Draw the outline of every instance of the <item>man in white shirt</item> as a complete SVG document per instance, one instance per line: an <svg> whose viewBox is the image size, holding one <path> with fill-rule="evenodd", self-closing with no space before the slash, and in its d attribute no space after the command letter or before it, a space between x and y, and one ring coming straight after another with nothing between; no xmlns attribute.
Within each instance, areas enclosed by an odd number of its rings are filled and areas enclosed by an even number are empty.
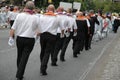
<svg viewBox="0 0 120 80"><path fill-rule="evenodd" d="M50 54L52 54L53 51L55 46L56 40L57 30L59 26L59 19L58 19L56 14L54 12L55 10L54 5L49 5L47 9L47 12L43 15L41 15L40 20L41 31L42 29L41 33L40 38L41 51L40 55L41 65L40 70L42 75L47 75L47 71L46 73L47 68L47 64L49 60ZM62 27L60 27L62 34L63 35L64 28Z"/></svg>
<svg viewBox="0 0 120 80"><path fill-rule="evenodd" d="M15 33L17 37L16 41L17 51L17 71L16 76L17 80L23 80L23 76L24 74L26 65L30 54L33 49L35 41L35 38L34 37L36 33L37 28L38 30L39 22L39 17L36 16L33 11L34 7L35 7L33 2L32 1L28 1L26 4L24 12L19 14L18 15L16 18L14 23L12 27L11 28L10 33L10 37L8 42L12 47L14 40L13 38L14 34Z"/></svg>
<svg viewBox="0 0 120 80"><path fill-rule="evenodd" d="M57 66L58 54L63 45L64 39L64 35L62 38L61 33L62 33L60 29L60 27L58 27L57 32L57 37L54 51L52 55L51 56L52 63L50 64L53 66ZM64 29L68 27L70 26L67 24L70 24L68 19L68 15L67 17L66 14L62 11L64 11L64 8L62 7L58 7L57 12L58 13L56 13L60 21L60 25L58 26L63 26Z"/></svg>
<svg viewBox="0 0 120 80"><path fill-rule="evenodd" d="M90 50L91 48L91 41L92 41L95 29L95 23L99 25L99 22L97 18L94 13L94 10L90 10L89 12L90 20L89 18L90 24L90 30L89 43L88 44Z"/></svg>
<svg viewBox="0 0 120 80"><path fill-rule="evenodd" d="M88 50L88 44L87 46L88 42L88 38L89 30L90 25L88 20L85 16L83 12L77 12L76 14L77 16L76 21L78 29L77 30L77 35L74 40L75 40L75 42L73 50L73 57L77 57L77 54L80 54L81 50L82 52L85 47L85 50Z"/></svg>
<svg viewBox="0 0 120 80"><path fill-rule="evenodd" d="M103 25L103 21L102 12L100 10L97 15L96 15L99 22L99 25L95 23L95 33L94 31L95 40L97 41L102 39L102 33L101 33Z"/></svg>
<svg viewBox="0 0 120 80"><path fill-rule="evenodd" d="M65 32L66 36L64 41L63 44L60 55L60 59L63 63L65 60L65 53L68 45L71 39L73 39L73 47L74 45L74 41L73 37L77 35L74 35L74 33L77 33L77 27L75 18L73 18L72 11L71 9L68 9L67 12L66 16L67 14L69 21L70 24L69 27L68 26ZM68 35L69 33L69 37Z"/></svg>
<svg viewBox="0 0 120 80"><path fill-rule="evenodd" d="M8 23L9 21L11 28L16 18L19 13L18 7L16 6L13 7L12 6L9 12L7 18L8 16Z"/></svg>

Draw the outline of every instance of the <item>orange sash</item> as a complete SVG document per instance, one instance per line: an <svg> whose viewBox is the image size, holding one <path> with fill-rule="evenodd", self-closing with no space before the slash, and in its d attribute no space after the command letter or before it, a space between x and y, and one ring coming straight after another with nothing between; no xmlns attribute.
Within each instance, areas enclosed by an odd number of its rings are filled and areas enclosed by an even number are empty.
<svg viewBox="0 0 120 80"><path fill-rule="evenodd" d="M77 20L85 20L85 17L83 16L79 16L78 15Z"/></svg>
<svg viewBox="0 0 120 80"><path fill-rule="evenodd" d="M48 12L46 13L44 14L46 15L55 16L57 15L53 13L55 12Z"/></svg>

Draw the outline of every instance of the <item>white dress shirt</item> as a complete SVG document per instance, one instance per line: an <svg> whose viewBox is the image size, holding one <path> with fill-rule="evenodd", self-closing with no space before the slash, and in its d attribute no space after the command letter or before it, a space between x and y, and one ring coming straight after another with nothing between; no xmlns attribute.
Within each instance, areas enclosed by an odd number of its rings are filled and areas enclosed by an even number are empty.
<svg viewBox="0 0 120 80"><path fill-rule="evenodd" d="M41 15L40 18L40 23L41 33L48 32L54 35L57 35L57 30L59 26L61 30L65 29L61 26L60 25L60 21L57 15L56 16L46 15Z"/></svg>
<svg viewBox="0 0 120 80"><path fill-rule="evenodd" d="M69 22L68 16L67 16L63 14L58 14L57 16L59 20L60 24L60 25L58 26L60 26L65 30L67 28L68 28L70 23ZM58 27L57 33L61 33L61 31L60 27L59 27Z"/></svg>
<svg viewBox="0 0 120 80"><path fill-rule="evenodd" d="M74 18L70 16L68 16L70 25L69 26L71 32L73 32L74 29L77 29L77 26L75 18Z"/></svg>
<svg viewBox="0 0 120 80"><path fill-rule="evenodd" d="M7 17L11 20L15 20L17 16L19 13L20 12L16 12L10 11L9 10L8 15Z"/></svg>
<svg viewBox="0 0 120 80"><path fill-rule="evenodd" d="M17 14L19 15L17 16L15 21L12 27L12 30L13 28L16 32L16 35L21 37L25 37L34 38L36 31L37 27L38 29L39 21L39 17L33 14L33 15L26 13L19 13L21 14Z"/></svg>

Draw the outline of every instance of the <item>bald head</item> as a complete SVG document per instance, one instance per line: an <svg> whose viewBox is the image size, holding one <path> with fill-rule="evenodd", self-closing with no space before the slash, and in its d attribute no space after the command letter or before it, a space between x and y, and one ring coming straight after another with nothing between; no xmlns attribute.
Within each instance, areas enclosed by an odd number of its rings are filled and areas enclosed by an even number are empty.
<svg viewBox="0 0 120 80"><path fill-rule="evenodd" d="M14 6L14 10L18 10L18 6Z"/></svg>
<svg viewBox="0 0 120 80"><path fill-rule="evenodd" d="M59 12L63 12L64 10L64 8L62 7L58 7L57 10Z"/></svg>
<svg viewBox="0 0 120 80"><path fill-rule="evenodd" d="M83 16L83 12L78 12L80 11L76 12L76 16Z"/></svg>
<svg viewBox="0 0 120 80"><path fill-rule="evenodd" d="M28 1L25 6L25 8L32 10L35 8L34 2L32 1Z"/></svg>
<svg viewBox="0 0 120 80"><path fill-rule="evenodd" d="M47 11L53 11L53 13L55 9L54 5L50 4L47 9L49 10Z"/></svg>
<svg viewBox="0 0 120 80"><path fill-rule="evenodd" d="M68 10L67 8L67 13L72 13L72 9L70 7Z"/></svg>

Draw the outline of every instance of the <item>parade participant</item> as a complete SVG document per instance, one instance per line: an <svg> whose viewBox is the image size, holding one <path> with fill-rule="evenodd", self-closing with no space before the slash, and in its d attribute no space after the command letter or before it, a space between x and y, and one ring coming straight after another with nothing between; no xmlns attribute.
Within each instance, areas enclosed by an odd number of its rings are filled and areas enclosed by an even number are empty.
<svg viewBox="0 0 120 80"><path fill-rule="evenodd" d="M91 42L94 34L95 28L95 23L99 25L99 22L97 18L94 13L94 10L90 10L89 12L90 20L89 19L90 23L90 31L89 44L88 45L90 50L91 48Z"/></svg>
<svg viewBox="0 0 120 80"><path fill-rule="evenodd" d="M120 15L116 14L116 18L114 19L113 26L113 32L116 33L117 33L118 28L120 25Z"/></svg>
<svg viewBox="0 0 120 80"><path fill-rule="evenodd" d="M44 15L41 15L40 20L41 26L40 24L42 31L40 37L40 43L41 47L40 58L41 64L40 69L40 73L43 75L47 75L47 71L46 73L47 68L47 64L49 60L50 54L53 54L54 47L55 47L56 40L57 30L59 26L61 30L61 32L62 36L64 32L64 28L60 26L59 25L59 19L58 19L56 14L53 12L55 11L54 4L53 6L52 4L48 6L47 11Z"/></svg>
<svg viewBox="0 0 120 80"><path fill-rule="evenodd" d="M68 8L66 16L67 15L68 16L70 25L66 30L65 32L66 36L64 40L63 44L60 55L60 60L64 62L65 60L65 55L67 47L71 39L73 39L73 48L74 46L74 42L73 35L76 36L77 32L77 27L76 22L74 17L73 19L72 11L73 10L69 9ZM66 35L70 34L69 35L69 36Z"/></svg>
<svg viewBox="0 0 120 80"><path fill-rule="evenodd" d="M112 25L112 31L114 31L114 25L113 27L114 21L116 18L117 18L115 13L112 13L111 19Z"/></svg>
<svg viewBox="0 0 120 80"><path fill-rule="evenodd" d="M61 31L59 26L57 32L57 37L55 46L54 50L53 55L51 55L52 60L52 64L50 65L54 66L57 66L58 54L61 49L63 45L64 39L64 37L61 37ZM57 12L58 13L56 13L60 21L60 26L63 26L65 28L69 27L69 23L70 24L68 19L68 15L67 17L66 14L65 15L63 7L58 7Z"/></svg>
<svg viewBox="0 0 120 80"><path fill-rule="evenodd" d="M35 41L35 38L34 37L36 33L37 28L38 30L39 22L39 17L38 17L35 15L34 14L33 10L35 7L34 3L32 1L28 1L25 6L24 12L21 13L17 16L13 25L11 28L10 33L10 37L8 43L9 44L12 46L14 42L13 35L14 37L14 33L16 34L17 38L16 38L17 54L17 70L16 77L17 79L15 80L23 80L23 76L25 71L26 65L28 61L28 59L32 50L33 50L34 45Z"/></svg>
<svg viewBox="0 0 120 80"><path fill-rule="evenodd" d="M82 51L85 45L85 40L87 39L85 39L88 34L88 26L90 27L90 23L89 26L87 23L87 19L84 15L83 17L83 12L78 12L76 13L77 17L76 21L78 29L77 30L77 36L75 38L75 44L73 50L73 56L76 57L77 57L77 54L81 51Z"/></svg>
<svg viewBox="0 0 120 80"><path fill-rule="evenodd" d="M8 14L8 22L9 22L11 27L9 28L11 28L13 24L15 19L16 19L16 17L19 13L18 7L16 6L12 7L14 6L10 7L10 10Z"/></svg>
<svg viewBox="0 0 120 80"><path fill-rule="evenodd" d="M7 18L8 20L7 21L10 26L10 30L11 28L12 24L13 26L13 21L11 13L12 15L14 8L13 6L9 6L7 14Z"/></svg>
<svg viewBox="0 0 120 80"><path fill-rule="evenodd" d="M112 24L111 20L110 20L108 15L104 15L103 18L103 25L101 33L102 31L102 38L107 37L108 34L110 29L112 28Z"/></svg>
<svg viewBox="0 0 120 80"><path fill-rule="evenodd" d="M97 16L98 22L99 20L99 25L95 23L95 30L94 34L96 38L96 42L97 41L102 39L102 33L101 33L103 26L103 19L102 12L103 11L99 10Z"/></svg>
<svg viewBox="0 0 120 80"><path fill-rule="evenodd" d="M88 14L84 12L83 11L83 15L80 15L84 17L87 22L87 27L85 27L85 42L84 47L85 45L85 50L89 50L88 45L89 41L90 29L90 20L89 22L90 17L86 15ZM81 49L81 51L82 51L82 50Z"/></svg>
<svg viewBox="0 0 120 80"><path fill-rule="evenodd" d="M7 27L6 21L7 23L7 17L6 8L4 7L0 9L0 26L5 27Z"/></svg>

